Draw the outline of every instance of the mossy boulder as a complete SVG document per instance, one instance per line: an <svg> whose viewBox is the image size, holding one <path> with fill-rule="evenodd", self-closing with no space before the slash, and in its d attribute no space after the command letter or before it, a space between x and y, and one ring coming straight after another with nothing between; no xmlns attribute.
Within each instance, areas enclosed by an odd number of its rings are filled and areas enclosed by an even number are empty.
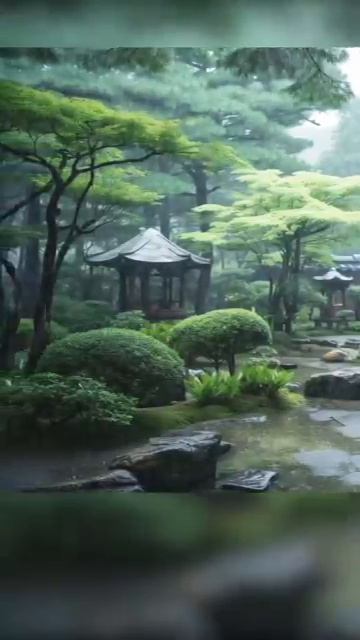
<svg viewBox="0 0 360 640"><path fill-rule="evenodd" d="M169 404L173 401L183 400L185 396L184 375L184 365L177 353L157 340L138 331L110 328L74 334L50 345L40 360L39 371L49 371L65 375L82 374L105 381L110 389L138 398L140 406L159 406Z"/></svg>

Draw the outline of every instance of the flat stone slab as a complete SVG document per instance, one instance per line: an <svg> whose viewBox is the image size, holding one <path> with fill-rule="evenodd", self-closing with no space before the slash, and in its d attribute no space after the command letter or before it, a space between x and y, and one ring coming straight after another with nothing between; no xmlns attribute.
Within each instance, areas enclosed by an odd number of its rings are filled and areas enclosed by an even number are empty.
<svg viewBox="0 0 360 640"><path fill-rule="evenodd" d="M226 490L240 490L250 492L262 492L268 490L274 480L278 477L278 473L273 471L259 470L248 470L231 476L220 483L219 488Z"/></svg>
<svg viewBox="0 0 360 640"><path fill-rule="evenodd" d="M294 370L298 368L298 364L294 362L283 362L281 361L279 365L279 368L285 370Z"/></svg>
<svg viewBox="0 0 360 640"><path fill-rule="evenodd" d="M147 444L135 448L126 453L115 458L109 465L109 469L124 469L135 475L142 487L148 491L187 491L204 486L204 484L214 485L216 473L216 464L218 459L228 448L228 444L222 444L222 436L212 431L198 431L188 435L175 435L150 439Z"/></svg>
<svg viewBox="0 0 360 640"><path fill-rule="evenodd" d="M114 490L126 492L143 492L143 490L134 476L126 470L116 470L118 471L108 472L104 474L90 478L74 480L50 485L26 488L22 489L23 492L66 492L81 491L104 490Z"/></svg>

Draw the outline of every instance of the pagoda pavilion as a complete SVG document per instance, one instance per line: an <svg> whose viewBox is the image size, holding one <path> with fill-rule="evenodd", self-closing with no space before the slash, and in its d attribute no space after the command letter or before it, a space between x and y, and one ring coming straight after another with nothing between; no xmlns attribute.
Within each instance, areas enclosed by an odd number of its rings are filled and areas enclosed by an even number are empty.
<svg viewBox="0 0 360 640"><path fill-rule="evenodd" d="M186 307L186 289L190 283L194 287L190 280L195 278L195 295L193 294L193 308L196 315L205 312L210 281L211 261L207 259L196 255L176 245L154 228L140 229L139 234L116 248L106 252L86 254L85 261L91 267L107 267L116 269L119 275L119 311L123 312L137 309L141 309L149 319L172 319L186 317L189 313Z"/></svg>

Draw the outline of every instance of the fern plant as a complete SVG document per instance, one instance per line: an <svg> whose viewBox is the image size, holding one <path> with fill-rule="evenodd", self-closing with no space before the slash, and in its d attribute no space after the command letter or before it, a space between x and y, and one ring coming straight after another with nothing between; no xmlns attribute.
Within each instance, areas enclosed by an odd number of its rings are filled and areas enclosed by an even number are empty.
<svg viewBox="0 0 360 640"><path fill-rule="evenodd" d="M273 398L277 396L278 392L293 380L293 372L270 368L265 365L257 365L255 366L245 366L239 376L239 382L240 388L243 393L247 393L255 395L264 395L270 398Z"/></svg>
<svg viewBox="0 0 360 640"><path fill-rule="evenodd" d="M214 372L211 374L205 374L200 378L196 377L190 378L187 382L187 387L189 391L199 405L203 406L211 404L227 404L239 397L241 393L239 376L232 376L223 372Z"/></svg>

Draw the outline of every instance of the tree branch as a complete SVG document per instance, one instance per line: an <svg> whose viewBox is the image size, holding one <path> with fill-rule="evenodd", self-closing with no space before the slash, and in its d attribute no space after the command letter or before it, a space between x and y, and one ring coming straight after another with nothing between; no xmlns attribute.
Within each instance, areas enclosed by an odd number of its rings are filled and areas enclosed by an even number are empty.
<svg viewBox="0 0 360 640"><path fill-rule="evenodd" d="M52 185L52 181L50 181L42 188L38 190L33 192L26 198L20 201L9 209L4 213L0 215L0 223L4 221L8 218L15 214L21 209L28 204L44 193L48 192Z"/></svg>
<svg viewBox="0 0 360 640"><path fill-rule="evenodd" d="M99 163L93 166L94 170L110 166L114 166L129 163L135 163L142 162L152 157L157 155L161 155L161 152L151 151L143 156L136 158L128 158L120 160L121 159ZM78 174L85 173L91 170L91 166L88 166L78 170Z"/></svg>

